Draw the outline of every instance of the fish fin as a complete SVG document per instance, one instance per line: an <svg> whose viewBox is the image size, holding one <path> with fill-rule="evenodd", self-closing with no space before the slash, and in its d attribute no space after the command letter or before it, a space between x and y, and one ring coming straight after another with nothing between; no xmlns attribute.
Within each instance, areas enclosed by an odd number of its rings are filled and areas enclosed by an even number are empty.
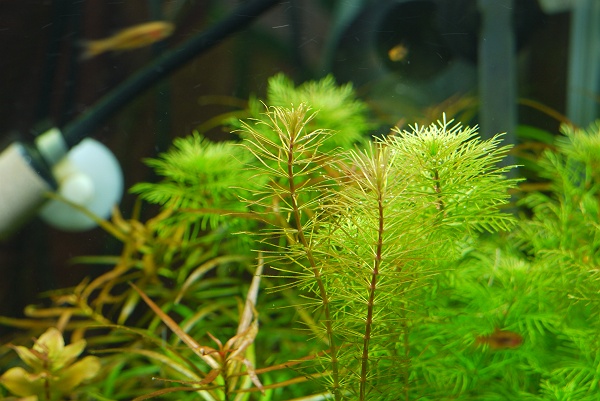
<svg viewBox="0 0 600 401"><path fill-rule="evenodd" d="M100 54L107 52L108 48L104 40L84 40L79 43L79 47L83 49L80 55L80 60L88 60L95 57Z"/></svg>

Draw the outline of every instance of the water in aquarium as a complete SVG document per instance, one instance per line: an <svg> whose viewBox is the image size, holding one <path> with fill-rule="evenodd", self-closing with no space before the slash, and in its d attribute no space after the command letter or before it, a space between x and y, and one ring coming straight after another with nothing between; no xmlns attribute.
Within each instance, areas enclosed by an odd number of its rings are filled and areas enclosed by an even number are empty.
<svg viewBox="0 0 600 401"><path fill-rule="evenodd" d="M600 3L596 0L143 0L118 1L32 0L0 3L0 399L35 401L98 400L305 401L572 400L600 400L600 121Z"/></svg>

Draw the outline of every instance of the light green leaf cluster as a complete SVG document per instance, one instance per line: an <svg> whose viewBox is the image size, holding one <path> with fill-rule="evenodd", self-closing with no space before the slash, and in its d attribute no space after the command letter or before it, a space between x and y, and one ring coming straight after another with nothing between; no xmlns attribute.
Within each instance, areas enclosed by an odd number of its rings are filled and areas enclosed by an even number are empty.
<svg viewBox="0 0 600 401"><path fill-rule="evenodd" d="M526 197L521 203L532 209L533 217L524 221L518 235L522 250L527 253L535 256L540 263L554 266L555 270L560 271L562 279L571 283L571 288L559 287L559 291L566 290L575 299L598 300L598 284L600 277L597 267L600 263L600 176L598 170L600 157L597 153L600 149L600 133L599 124L594 124L587 130L578 130L565 126L563 128L564 137L557 138L557 151L546 151L539 163L542 170L542 176L550 180L552 192L548 193L536 192Z"/></svg>
<svg viewBox="0 0 600 401"><path fill-rule="evenodd" d="M174 227L184 228L188 236L192 241L199 231L215 230L213 240L229 236L233 232L250 230L256 223L252 220L238 217L248 212L245 204L240 202L240 198L247 197L247 191L241 186L260 185L265 179L256 176L245 167L253 157L235 143L231 142L213 143L197 133L188 137L175 139L172 149L156 158L146 160L147 165L163 178L157 183L139 183L132 187L131 191L140 194L141 198L149 202L161 205L164 210L170 211L171 215L160 222L159 235L172 236ZM235 237L235 246L249 245L252 241L247 237Z"/></svg>
<svg viewBox="0 0 600 401"><path fill-rule="evenodd" d="M337 86L333 76L329 75L319 81L309 81L296 87L292 81L283 74L277 74L269 79L265 105L289 108L297 108L302 104L309 105L312 110L318 111L307 128L311 130L326 128L332 132L322 145L322 150L331 150L337 147L348 149L358 143L365 143L365 134L374 128L374 124L370 123L367 118L368 107L365 103L357 98L351 83ZM264 119L264 106L256 99L251 99L249 106L250 116L255 119ZM272 134L267 128L261 133L269 138ZM245 134L242 129L241 136Z"/></svg>
<svg viewBox="0 0 600 401"><path fill-rule="evenodd" d="M310 81L302 84L295 88L293 82L283 74L277 74L269 80L268 95L267 99L269 105L285 107L297 106L301 103L306 103L313 109L319 111L314 120L315 127L327 128L334 133L327 141L344 148L348 148L362 140L366 132L373 128L373 124L367 121L366 116L368 109L365 103L356 97L352 84L337 85L333 76L329 75L319 81Z"/></svg>
<svg viewBox="0 0 600 401"><path fill-rule="evenodd" d="M388 139L396 149L397 155L402 161L399 165L400 173L408 181L407 192L411 193L417 203L434 205L438 211L444 212L440 216L444 224L466 227L481 231L491 231L506 230L516 223L512 215L497 213L497 207L508 203L509 197L507 189L515 187L517 180L507 178L503 175L516 166L497 166L511 147L510 145L500 147L501 135L497 135L488 140L479 140L476 128L463 128L459 123L453 126L443 116L443 120L429 126L414 126L412 132L397 130L398 135Z"/></svg>
<svg viewBox="0 0 600 401"><path fill-rule="evenodd" d="M585 129L577 129L567 126L562 127L563 136L556 139L556 151L546 151L539 162L542 176L550 180L552 191L548 193L534 193L523 199L523 204L531 208L533 216L529 219L523 219L520 229L515 233L521 251L533 259L532 265L538 274L531 278L531 286L538 284L540 295L550 304L548 310L555 312L560 329L558 336L560 347L555 356L557 360L543 376L542 389L546 400L563 399L591 400L598 397L600 378L598 346L600 329L599 320L600 292L600 176L598 172L600 157L600 126L598 122Z"/></svg>
<svg viewBox="0 0 600 401"><path fill-rule="evenodd" d="M240 210L241 206L237 201L240 194L239 184L250 179L251 175L245 169L245 164L249 162L249 155L231 142L214 143L196 133L188 137L175 139L172 149L155 159L147 159L146 164L153 168L155 172L163 178L160 183L142 183L134 185L131 191L140 194L142 198L152 203L156 203L168 208L180 209L189 208L232 208L232 210Z"/></svg>
<svg viewBox="0 0 600 401"><path fill-rule="evenodd" d="M583 163L591 169L596 175L596 180L599 176L600 164L600 120L590 125L587 129L577 129L569 125L565 125L561 127L564 136L558 138L556 144L558 152L573 160Z"/></svg>
<svg viewBox="0 0 600 401"><path fill-rule="evenodd" d="M159 182L136 184L130 191L140 194L141 198L173 212L173 216L164 220L166 224L176 225L187 224L186 232L196 233L200 230L222 230L226 233L239 232L251 233L257 231L257 224L250 214L264 215L264 210L272 210L272 205L253 206L239 199L246 199L272 177L264 174L257 174L255 157L245 149L230 141L212 143L197 132L188 137L175 139L172 149L156 158L145 161L162 178ZM373 126L367 120L367 106L357 98L351 85L336 86L333 77L329 76L319 81L305 83L296 88L291 80L281 73L269 79L266 105L287 107L304 103L317 105L320 109L307 120L307 130L319 132L319 146L323 149L332 149L339 146L347 148L365 140L365 133ZM265 138L274 141L278 140L262 102L255 98L249 101L249 119L244 122L236 121L233 125L238 128L242 139L251 139L248 135L250 125ZM164 235L172 235L172 230L165 226ZM241 241L247 243L252 241L247 237L237 237ZM303 195L307 202L311 195ZM327 128L327 135L321 128Z"/></svg>
<svg viewBox="0 0 600 401"><path fill-rule="evenodd" d="M408 334L409 312L420 303L416 298L419 286L423 285L434 272L424 260L431 260L437 246L433 219L420 219L424 214L421 205L416 205L405 193L407 184L396 168L398 160L392 148L379 142L363 152L353 151L348 154L348 163L356 169L348 171L346 184L334 190L317 217L315 232L312 239L315 257L321 272L334 315L334 331L341 345L337 358L343 368L340 381L355 399L372 399L376 393L396 394L403 393L406 387L408 368L405 356L403 338Z"/></svg>
<svg viewBox="0 0 600 401"><path fill-rule="evenodd" d="M279 217L273 220L273 228L266 230L264 244L271 244L273 235L279 236L282 240L275 250L268 251L266 260L275 268L283 271L297 278L298 286L313 289L319 296L309 301L311 311L319 310L323 315L323 319L310 327L324 343L328 344L332 375L325 378L337 400L341 398L342 387L337 359L337 347L334 335L334 322L322 276L321 269L313 252L312 233L309 223L319 203L323 201L328 182L324 175L331 162L330 157L321 152L321 147L330 135L329 131L321 129L310 131L308 127L315 114L310 114L307 106L302 103L297 107L287 108L274 106L268 109L265 120L258 120L252 125L244 122L243 127L245 131L243 146L257 158L258 164L255 169L257 174L271 177L271 182L254 192L253 197L247 200L247 204ZM265 126L272 133L268 135L263 134Z"/></svg>
<svg viewBox="0 0 600 401"><path fill-rule="evenodd" d="M415 371L415 385L431 398L452 397L468 400L520 399L519 392L536 394L538 390L540 372L553 364L551 356L557 346L556 335L559 323L555 312L551 310L551 304L544 299L537 281L532 287L531 277L537 273L522 259L499 248L495 244L480 239L473 242L477 249L465 247L460 261L438 276L433 286L424 292L425 303L429 306L428 315L414 326L412 355ZM504 341L500 335L500 331L506 336Z"/></svg>
<svg viewBox="0 0 600 401"><path fill-rule="evenodd" d="M331 134L329 130L319 129L311 132L307 127L317 114L311 112L303 103L296 108L289 109L273 106L265 115L269 122L259 120L254 124L242 123L245 131L243 146L256 158L259 164L251 169L256 176L268 177L279 184L275 185L265 185L270 189L255 191L254 197L260 199L256 202L246 200L252 204L257 204L268 210L273 210L273 201L263 202L261 194L266 196L276 194L276 210L285 214L293 213L297 208L300 212L310 206L298 202L305 193L317 191L314 184L320 183L311 179L323 174L323 169L330 161L320 152L320 148ZM277 134L277 138L273 140L263 135L261 129L265 127ZM281 181L291 180L291 187Z"/></svg>

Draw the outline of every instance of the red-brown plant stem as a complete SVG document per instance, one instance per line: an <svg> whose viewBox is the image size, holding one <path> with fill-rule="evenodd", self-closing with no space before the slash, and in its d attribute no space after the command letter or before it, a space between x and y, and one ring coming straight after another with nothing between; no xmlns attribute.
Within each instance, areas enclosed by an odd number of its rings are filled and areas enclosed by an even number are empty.
<svg viewBox="0 0 600 401"><path fill-rule="evenodd" d="M367 315L365 323L365 331L363 341L363 351L361 359L360 387L359 392L359 399L362 401L366 399L366 391L367 377L369 369L369 347L373 323L373 315L375 296L382 258L384 223L384 211L383 198L384 178L377 174L378 210L378 221L379 219L377 247L375 254L374 266L371 275L367 305Z"/></svg>
<svg viewBox="0 0 600 401"><path fill-rule="evenodd" d="M436 203L436 207L439 211L443 211L444 209L444 203L442 199L440 182L439 173L437 169L434 169L434 189L435 191L438 195L438 199Z"/></svg>
<svg viewBox="0 0 600 401"><path fill-rule="evenodd" d="M47 401L50 401L51 399L50 378L51 377L45 377L44 382L45 396ZM47 352L44 358L44 364L43 362L44 370L45 370L49 372L50 371L48 362L49 352Z"/></svg>
<svg viewBox="0 0 600 401"><path fill-rule="evenodd" d="M316 263L310 246L306 238L302 227L301 216L297 198L296 187L294 181L294 173L293 169L294 163L294 154L295 140L298 132L290 132L289 142L287 168L291 206L297 228L298 238L305 250L307 258L318 286L320 296L323 303L323 311L329 346L329 350L332 368L333 392L336 401L341 401L341 395L339 377L339 372L337 354L337 349L334 338L331 316L329 305L329 298L323 282L320 270Z"/></svg>

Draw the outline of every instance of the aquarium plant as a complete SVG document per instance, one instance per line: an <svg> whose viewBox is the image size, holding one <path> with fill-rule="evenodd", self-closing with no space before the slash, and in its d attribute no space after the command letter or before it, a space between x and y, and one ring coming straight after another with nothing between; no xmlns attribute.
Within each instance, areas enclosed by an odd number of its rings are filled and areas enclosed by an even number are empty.
<svg viewBox="0 0 600 401"><path fill-rule="evenodd" d="M153 398L184 400L597 400L599 392L598 312L598 276L600 237L599 175L600 125L584 130L564 125L563 132L533 165L543 185L528 193L519 189L520 179L506 177L516 167L500 164L512 146L502 143L502 134L482 141L475 127L467 127L442 114L438 121L394 130L382 137L369 137L368 107L357 99L350 85L337 86L331 77L297 86L280 74L270 79L265 100L252 99L242 121L226 121L240 140L211 143L199 132L175 141L171 150L146 162L161 178L155 183L140 183L131 190L141 198L129 220L116 213L111 221L99 221L124 247L120 256L78 258L75 262L107 265L105 272L74 287L50 294L50 306L29 306L26 320L3 318L2 323L52 333L69 332L79 354L85 337L90 355L82 358L91 369L59 395L35 392L36 399L143 400ZM26 375L22 368L12 367L0 379L8 394L30 396L10 382L16 373ZM157 214L141 222L142 201L159 206ZM44 356L45 333L34 344L36 358ZM10 345L3 357L25 352L21 345Z"/></svg>
<svg viewBox="0 0 600 401"><path fill-rule="evenodd" d="M14 367L9 369L0 376L0 381L11 393L29 400L59 400L73 393L74 389L83 381L94 377L100 369L100 362L98 357L92 356L86 356L80 360L75 362L77 358L85 348L86 341L82 339L66 346L62 335L57 328L51 327L36 340L32 348L16 345L12 347L23 361L32 371L28 371L20 367Z"/></svg>

